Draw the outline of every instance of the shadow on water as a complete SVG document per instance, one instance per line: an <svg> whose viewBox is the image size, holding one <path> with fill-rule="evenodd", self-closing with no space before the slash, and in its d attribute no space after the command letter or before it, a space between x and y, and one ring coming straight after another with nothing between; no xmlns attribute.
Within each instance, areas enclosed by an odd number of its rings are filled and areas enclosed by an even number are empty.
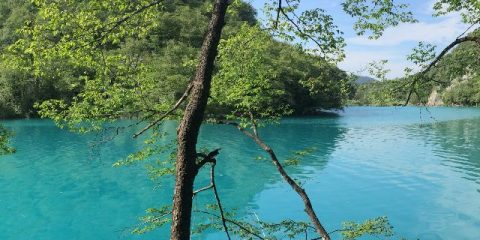
<svg viewBox="0 0 480 240"><path fill-rule="evenodd" d="M137 218L143 214L145 209L158 203L159 193L152 190L154 186L147 176L143 167L113 168L111 164L139 148L139 143L131 140L131 134L119 137L103 145L93 148L91 144L97 140L96 134L80 135L57 128L52 122L43 120L17 120L4 123L16 133L12 143L17 149L18 153L0 158L0 217L2 221L0 228L0 239L117 239L123 234L123 229L130 227L137 223ZM133 238L129 234L128 239Z"/></svg>
<svg viewBox="0 0 480 240"><path fill-rule="evenodd" d="M468 239L479 234L480 216L479 194L480 178L480 122L478 109L432 108L432 114L438 121L420 118L418 108L349 108L339 117L320 118L316 117L284 119L281 125L273 125L261 130L260 135L277 153L282 161L292 156L292 152L314 147L315 151L301 160L300 165L287 167L287 171L305 185L328 228L333 230L343 220L361 220L382 215L388 215L397 231L410 239L454 239ZM112 168L114 162L141 148L143 139L134 141L131 137L137 129L132 129L110 141L91 148L93 142L103 139L103 136L74 134L57 128L50 121L36 120L5 121L6 126L17 133L12 144L19 150L16 154L2 157L0 161L0 239L167 239L168 227L142 236L132 236L128 232L149 207L159 207L172 202L172 180L153 182L149 179L143 164L126 167ZM217 182L222 200L228 211L237 207L239 216L250 217L252 212L258 213L262 220L275 220L287 218L306 219L297 197L282 180L263 151L250 139L231 126L203 125L198 147L222 148L217 165ZM176 123L168 122L160 127L170 135L162 143L168 143L175 135ZM204 192L195 199L195 208L213 200L211 192ZM209 185L208 172L205 168L196 180L196 188ZM196 235L193 239L223 239L223 235ZM194 217L193 222L198 223L200 219Z"/></svg>
<svg viewBox="0 0 480 240"><path fill-rule="evenodd" d="M227 209L239 209L240 216L251 215L257 211L257 196L266 190L278 187L278 185L289 188L283 181L268 157L252 140L241 133L235 128L228 126L207 125L202 128L199 144L211 149L222 148L221 152L218 157L217 172L217 178L221 196ZM281 125L274 125L260 129L259 133L266 143L272 147L282 162L294 154L292 152L312 148L316 149L310 154L304 157L298 166L287 166L287 171L291 176L300 181L306 181L321 172L328 165L329 156L335 148L338 142L342 141L345 130L337 126L334 119L326 119L318 118L294 119L283 120ZM197 179L198 186L208 185L208 177L204 174ZM291 204L287 204L281 215L285 218L290 217L287 208ZM200 200L195 203L199 206L204 203ZM271 203L276 203L276 199L271 199ZM211 194L205 194L211 199Z"/></svg>
<svg viewBox="0 0 480 240"><path fill-rule="evenodd" d="M0 239L150 239L167 238L168 228L138 237L133 236L126 232L138 223L137 219L144 214L145 209L171 203L172 185L171 179L163 182L160 187L148 179L146 171L142 164L136 166L113 168L112 163L141 148L141 140L135 141L130 137L138 130L132 129L106 143L96 145L102 138L95 134L79 135L57 128L52 122L43 120L20 120L5 122L7 126L17 133L12 144L19 150L16 154L2 158L0 162L0 216L4 222L0 227ZM276 184L284 184L269 160L255 160L260 156L267 157L252 141L230 126L205 125L201 131L199 145L210 149L221 147L217 168L217 182L222 199L227 209L257 209L255 201L256 195ZM320 172L326 165L330 154L342 138L343 130L335 126L335 119L309 118L304 121L287 120L281 125L271 126L261 130L261 137L276 150L279 157L284 160L295 151L316 147L315 152L303 159L300 166L289 166L287 171L297 179L308 179L312 174ZM201 187L209 184L208 171L204 170L197 179L196 186ZM213 199L210 192L200 194L195 203L199 207ZM171 139L175 134L176 123L168 122L162 126Z"/></svg>

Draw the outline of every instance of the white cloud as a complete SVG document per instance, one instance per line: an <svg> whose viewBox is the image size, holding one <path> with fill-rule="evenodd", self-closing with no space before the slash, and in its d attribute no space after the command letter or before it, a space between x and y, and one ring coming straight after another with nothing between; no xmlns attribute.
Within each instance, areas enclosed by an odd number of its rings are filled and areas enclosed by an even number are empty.
<svg viewBox="0 0 480 240"><path fill-rule="evenodd" d="M458 14L454 14L438 19L442 19L441 21L433 23L422 22L405 24L401 24L393 28L387 29L382 37L377 40L371 40L363 36L351 38L347 39L347 44L366 46L395 46L407 42L418 42L422 41L434 44L444 44L453 40L464 31L468 27L463 23L461 21L461 16Z"/></svg>
<svg viewBox="0 0 480 240"><path fill-rule="evenodd" d="M406 60L406 56L411 53L411 48L415 46L417 42L424 41L438 46L437 51L450 43L466 30L468 26L462 22L461 16L457 13L448 15L443 17L435 18L436 22L422 22L406 24L401 24L396 27L387 29L382 37L376 40L371 40L364 36L350 38L346 39L347 44L351 49L346 51L346 58L343 62L339 64L341 68L350 72L356 73L360 70L364 69L369 62L382 60L385 59L390 61L385 67L391 70L387 77L394 78L403 76L405 67L409 67L418 70L411 63ZM433 5L433 0L428 5ZM369 75L364 71L363 75Z"/></svg>
<svg viewBox="0 0 480 240"><path fill-rule="evenodd" d="M366 69L367 65L373 61L388 60L388 62L385 66L386 70L387 69L391 71L387 74L387 78L394 78L403 76L405 67L412 67L412 64L406 61L405 53L399 50L389 49L380 49L376 50L369 50L347 51L346 59L337 65L342 69L349 72L356 74L363 75L369 75Z"/></svg>

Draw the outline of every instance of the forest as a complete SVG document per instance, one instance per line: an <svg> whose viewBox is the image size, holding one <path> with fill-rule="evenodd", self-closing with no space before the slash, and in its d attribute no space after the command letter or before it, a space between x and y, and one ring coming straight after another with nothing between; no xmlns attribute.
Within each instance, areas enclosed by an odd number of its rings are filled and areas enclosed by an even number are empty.
<svg viewBox="0 0 480 240"><path fill-rule="evenodd" d="M432 79L431 83L423 85L421 88L417 89L417 93L410 103L412 104L436 106L442 105L453 106L478 106L480 103L480 80L479 76L480 70L480 60L478 57L480 53L480 47L474 43L466 42L461 44L445 56L441 62L430 72L428 78ZM348 104L359 105L388 106L396 106L405 104L405 100L409 90L401 86L409 79L401 78L397 79L370 82L356 85L354 95ZM477 30L469 34L477 37L480 32Z"/></svg>
<svg viewBox="0 0 480 240"><path fill-rule="evenodd" d="M9 211L20 207L15 204L32 198L31 211L20 215L44 226L60 214L58 226L81 219L78 232L65 228L65 236L105 234L105 239L115 238L121 224L129 224L140 208L146 213L127 229L129 235L146 239L293 239L352 240L370 236L386 238L396 237L393 226L398 223L402 234L415 239L426 236L411 219L431 223L415 214L442 209L437 217L463 216L456 220L472 230L461 233L472 237L479 228L475 212L463 204L464 196L478 196L478 140L478 131L472 130L480 116L477 109L438 108L441 124L426 122L421 114L425 105L477 106L480 101L480 37L478 29L480 4L477 0L432 0L433 18L459 13L467 30L440 49L421 41L408 57L418 69L405 68L405 77L385 79L386 70L377 67L379 79L360 83L362 77L337 67L347 54L343 28L336 25L337 13L316 7L304 8L305 0L266 0L261 15L251 2L235 0L0 0L0 8L0 154L5 176L0 175L0 187L15 186L8 194ZM339 10L354 20L352 30L356 35L377 41L386 32L402 24L419 23L408 1L380 0L345 0L338 4ZM451 183L470 187L458 202L458 209L439 204L452 198L437 198L448 194L427 191L452 191ZM259 217L262 194L267 194L267 205L287 204ZM41 230L35 225L29 236L59 237L58 232ZM392 114L389 109L356 106L410 106ZM252 206L237 217L233 204L241 201L242 206ZM22 236L16 225L1 236ZM422 193L429 194L427 202L416 205L404 200L424 200ZM395 204L416 212L406 218ZM137 182L145 176L160 184ZM111 175L111 167L123 172L125 176ZM122 199L135 206L122 208ZM115 226L109 214L119 215ZM441 229L432 236L453 232ZM408 150L416 161L404 158ZM147 172L140 178L138 166ZM395 224L388 221L391 214Z"/></svg>
<svg viewBox="0 0 480 240"><path fill-rule="evenodd" d="M166 1L163 12L155 16L156 25L141 37L126 36L101 48L101 58L92 59L95 63L62 57L60 52L50 55L29 56L25 54L26 46L31 51L38 51L55 43L55 36L37 36L43 39L31 39L23 30L25 21L33 22L38 16L38 8L29 0L13 1L2 1L0 6L1 36L0 50L2 54L0 85L0 118L38 117L41 102L53 99L69 104L86 87L84 78L95 78L106 64L119 64L114 61L126 61L124 66L109 73L112 78L132 77L143 81L143 95L134 96L144 100L142 108L153 110L157 108L157 102L172 101L178 96L182 94L195 70L197 56L201 46L203 33L207 26L211 5L209 1ZM341 108L345 103L352 87L351 76L329 63L302 50L301 46L291 45L277 41L267 33L262 39L264 46L246 45L249 52L242 56L238 56L237 61L248 62L247 54L261 53L261 63L269 72L271 80L271 90L278 93L278 106L289 105L294 113L303 114L314 111L315 108ZM230 11L222 39L229 39L246 33L257 24L255 8L246 3L241 3ZM221 115L221 106L212 103L208 111ZM221 69L222 63L218 63L216 77ZM125 115L116 117L132 117L125 109ZM33 40L39 43L43 45L33 45ZM155 81L162 78L161 84ZM33 61L32 57L39 59Z"/></svg>

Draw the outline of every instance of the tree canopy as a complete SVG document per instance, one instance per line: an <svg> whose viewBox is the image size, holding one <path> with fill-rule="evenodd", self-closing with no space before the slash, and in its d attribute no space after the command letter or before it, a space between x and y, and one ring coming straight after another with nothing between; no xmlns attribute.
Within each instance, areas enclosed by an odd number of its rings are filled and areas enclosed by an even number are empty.
<svg viewBox="0 0 480 240"><path fill-rule="evenodd" d="M5 116L38 115L52 119L58 124L80 132L100 130L120 118L127 118L149 123L137 136L149 129L154 131L152 143L163 136L156 127L167 117L181 117L177 133L174 171L158 170L160 174L174 173L176 177L173 206L148 211L157 214L172 214L171 239L188 239L190 235L190 222L194 193L193 184L200 169L207 164L211 166L212 185L216 198L216 205L226 236L230 238L223 210L214 184L214 169L220 149L202 152L197 148L200 126L205 118L212 118L214 122L234 126L266 152L282 177L302 199L306 213L317 234L327 240L329 235L320 222L305 190L286 172L274 150L261 139L258 132L263 122L273 122L288 114L313 112L318 108L341 108L351 94L352 77L334 65L344 57L344 39L331 14L320 8L300 10L300 0L266 0L267 23L259 23L255 17L255 10L246 2L219 0L140 0L136 1L116 0L33 0L1 5L0 13L6 24L2 25L2 31L16 33L2 39L2 58L0 78L1 94L0 107ZM360 35L378 38L387 28L403 22L416 22L406 4L398 4L392 0L346 0L341 3L342 10L357 20L353 29ZM409 76L407 99L430 84L431 69L451 49L447 49L440 56L429 55L429 46L420 45L428 48L417 50L411 58L425 68L421 73ZM453 1L441 0L435 6L438 15L456 11L462 12L465 22L475 23L479 7L476 1ZM307 225L287 222L279 226L295 233ZM166 224L169 220L149 218L154 227ZM366 226L386 225L383 219L366 222ZM367 233L363 225L350 223L348 227ZM134 156L129 160L151 156L148 152ZM4 146L8 138L1 138L0 146ZM357 238L356 232L345 237ZM472 38L462 38L466 42Z"/></svg>

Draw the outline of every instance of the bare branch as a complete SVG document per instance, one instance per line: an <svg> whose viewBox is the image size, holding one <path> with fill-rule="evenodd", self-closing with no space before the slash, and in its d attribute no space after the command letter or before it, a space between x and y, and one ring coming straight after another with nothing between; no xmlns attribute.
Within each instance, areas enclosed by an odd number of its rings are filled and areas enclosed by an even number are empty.
<svg viewBox="0 0 480 240"><path fill-rule="evenodd" d="M212 164L211 169L211 179L213 187L214 194L218 205L221 216L222 223L223 227L228 239L230 240L231 238L229 234L228 228L226 224L226 220L223 209L218 193L217 188L215 182L215 165L217 164Z"/></svg>
<svg viewBox="0 0 480 240"><path fill-rule="evenodd" d="M318 234L325 240L330 240L330 237L328 233L320 222L314 210L310 200L307 194L304 189L299 186L287 173L279 161L273 149L268 146L263 140L253 133L241 127L238 123L232 122L224 122L220 121L219 123L227 124L234 126L243 133L250 138L266 152L269 154L272 161L275 166L282 177L292 188L301 198L304 203L305 209L304 209L307 214L312 222Z"/></svg>
<svg viewBox="0 0 480 240"><path fill-rule="evenodd" d="M92 42L103 40L109 34L133 17L152 7L157 5L164 1L165 0L157 0L141 7L134 11L130 14L115 22L109 24L113 24L114 25L110 28L105 30L99 37L95 38Z"/></svg>
<svg viewBox="0 0 480 240"><path fill-rule="evenodd" d="M197 169L199 169L204 166L207 162L208 163L216 164L216 159L214 158L218 155L221 148L217 148L219 149L216 149L207 154L208 155L203 154L204 156L203 155L203 160L200 161L197 165ZM197 154L198 155L202 155L202 154Z"/></svg>
<svg viewBox="0 0 480 240"><path fill-rule="evenodd" d="M202 166L207 162L211 162L210 181L211 181L210 185L200 189L193 192L193 198L197 194L201 192L205 191L209 189L213 189L213 192L221 215L220 216L224 230L227 236L227 239L231 239L226 222L226 220L222 205L217 189L215 181L215 171L216 161L215 157L220 149L216 149L208 154L202 161L203 162Z"/></svg>
<svg viewBox="0 0 480 240"><path fill-rule="evenodd" d="M250 117L252 124L252 126L254 134L258 137L258 132L257 127L258 129L257 123L252 112L250 110L249 112Z"/></svg>
<svg viewBox="0 0 480 240"><path fill-rule="evenodd" d="M480 23L480 19L478 20L472 24L463 32L457 37L457 39L463 36L464 35L472 28L477 24Z"/></svg>
<svg viewBox="0 0 480 240"><path fill-rule="evenodd" d="M255 233L247 228L243 226L239 223L233 220L226 218L225 217L225 222L231 223L232 224L238 227L244 231L258 238L259 239L264 240L265 238ZM195 210L195 212L206 214L215 217L220 218L222 217L215 214L205 211L199 210Z"/></svg>
<svg viewBox="0 0 480 240"><path fill-rule="evenodd" d="M422 75L425 74L433 68L444 56L446 54L453 48L457 45L461 43L466 42L472 41L477 43L480 44L480 37L472 36L468 36L464 37L458 38L457 39L444 48L440 54L429 64L427 68L422 71Z"/></svg>
<svg viewBox="0 0 480 240"><path fill-rule="evenodd" d="M316 39L310 35L305 33L301 28L293 19L288 16L283 9L282 7L280 10L280 11L283 16L294 26L301 35L305 36L311 40L321 49L322 47L321 43Z"/></svg>
<svg viewBox="0 0 480 240"><path fill-rule="evenodd" d="M199 189L193 192L193 197L195 197L195 195L199 193L210 189L213 188L213 184L211 184L207 186Z"/></svg>
<svg viewBox="0 0 480 240"><path fill-rule="evenodd" d="M415 84L425 75L433 68L434 68L439 61L451 50L456 46L461 43L468 42L474 42L480 45L480 37L474 36L465 36L467 37L462 37L458 38L443 49L439 55L422 71L415 76L414 75L414 79L410 84L410 88L408 96L404 106L408 105L408 104L411 99L411 97L415 90Z"/></svg>
<svg viewBox="0 0 480 240"><path fill-rule="evenodd" d="M277 11L276 20L274 24L274 29L278 29L279 20L280 16L280 12L282 11L282 1L284 0L278 0L278 6Z"/></svg>
<svg viewBox="0 0 480 240"><path fill-rule="evenodd" d="M181 97L172 108L161 116L156 120L148 125L140 131L134 134L132 138L136 138L151 128L155 126L165 118L169 115L173 113L181 104L187 97L188 96L191 89L192 89L193 85L194 84L190 83L184 93Z"/></svg>

